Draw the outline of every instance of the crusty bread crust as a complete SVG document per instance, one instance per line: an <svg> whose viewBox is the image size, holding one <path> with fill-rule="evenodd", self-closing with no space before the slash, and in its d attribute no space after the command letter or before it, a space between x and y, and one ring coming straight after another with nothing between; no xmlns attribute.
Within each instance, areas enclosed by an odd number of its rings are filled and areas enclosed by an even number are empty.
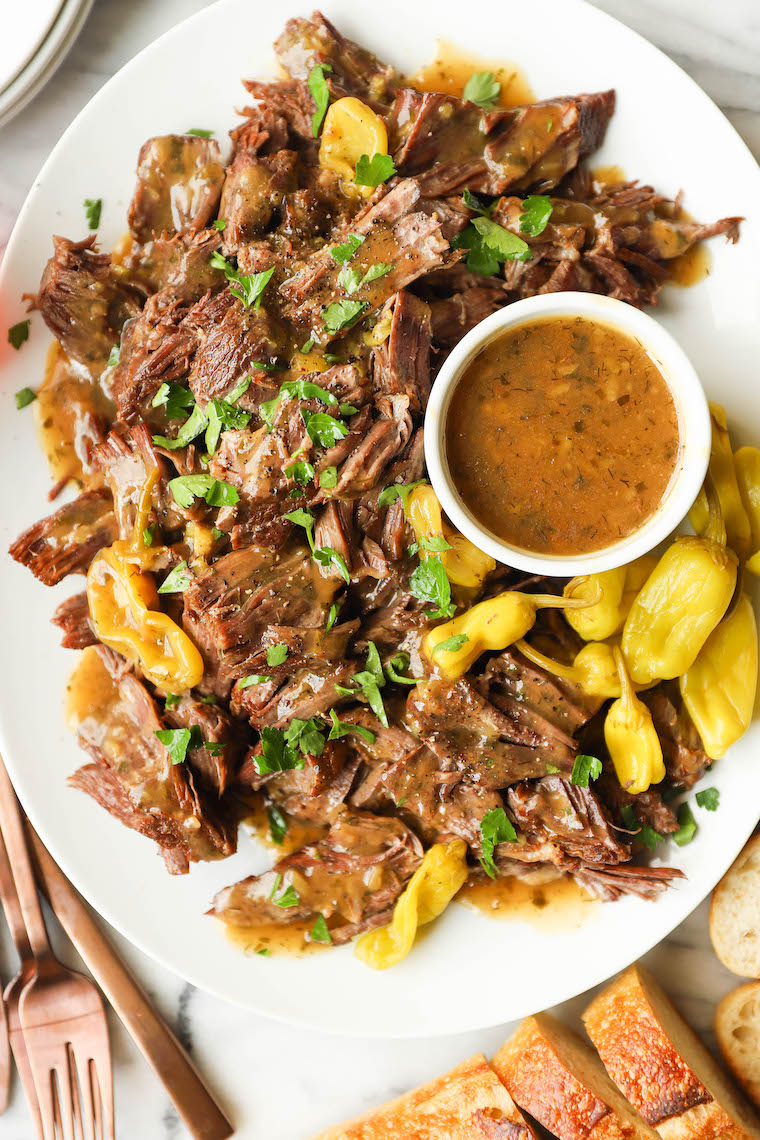
<svg viewBox="0 0 760 1140"><path fill-rule="evenodd" d="M724 965L738 976L760 978L760 834L749 841L713 892L710 910L709 931L715 953Z"/></svg>
<svg viewBox="0 0 760 1140"><path fill-rule="evenodd" d="M607 1075L595 1054L583 1040L548 1014L539 1014L522 1022L513 1036L493 1058L492 1065L519 1106L561 1140L657 1140L656 1134L624 1099Z"/></svg>
<svg viewBox="0 0 760 1140"><path fill-rule="evenodd" d="M716 1009L714 1023L716 1037L724 1060L736 1079L753 1102L760 1108L760 981L753 981L740 986L726 995Z"/></svg>
<svg viewBox="0 0 760 1140"><path fill-rule="evenodd" d="M311 1140L444 1140L538 1140L483 1055L477 1054L441 1077L353 1120L330 1128Z"/></svg>
<svg viewBox="0 0 760 1140"><path fill-rule="evenodd" d="M640 966L633 966L595 998L583 1015L587 1031L611 1077L634 1106L665 1140L745 1140L749 1137L760 1137L760 1128L752 1113L726 1079L711 1056L649 973Z"/></svg>

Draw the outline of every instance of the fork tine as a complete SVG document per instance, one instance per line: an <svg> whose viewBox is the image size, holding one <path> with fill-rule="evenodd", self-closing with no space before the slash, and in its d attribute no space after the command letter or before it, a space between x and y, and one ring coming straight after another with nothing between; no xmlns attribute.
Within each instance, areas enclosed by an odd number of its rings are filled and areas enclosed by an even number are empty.
<svg viewBox="0 0 760 1140"><path fill-rule="evenodd" d="M69 1070L70 1068L73 1106L73 1121L76 1140L94 1140L94 1123L92 1117L92 1110L88 1074L82 1072L73 1048L69 1043L68 1050Z"/></svg>
<svg viewBox="0 0 760 1140"><path fill-rule="evenodd" d="M78 1097L81 1121L81 1129L83 1136L90 1140L98 1140L98 1131L95 1110L97 1095L94 1079L94 1063L88 1052L82 1052L72 1047L71 1063L78 1082Z"/></svg>
<svg viewBox="0 0 760 1140"><path fill-rule="evenodd" d="M57 1079L57 1088L61 1119L61 1133L63 1140L77 1140L74 1134L74 1109L72 1091L72 1074L70 1069L68 1048L65 1044L58 1053L58 1060L53 1070Z"/></svg>
<svg viewBox="0 0 760 1140"><path fill-rule="evenodd" d="M35 1088L42 1126L43 1133L45 1140L56 1140L57 1133L56 1122L56 1098L54 1088L54 1074L48 1069L39 1075L33 1070Z"/></svg>
<svg viewBox="0 0 760 1140"><path fill-rule="evenodd" d="M38 1098L34 1080L23 1039L20 1029L11 1029L11 1046L14 1059L32 1118L37 1140L45 1140L45 1136Z"/></svg>
<svg viewBox="0 0 760 1140"><path fill-rule="evenodd" d="M93 1100L100 1105L100 1137L104 1140L115 1140L114 1103L112 1066L107 1037L100 1048L92 1050L95 1055L91 1062L91 1071L94 1087L99 1095L93 1094Z"/></svg>

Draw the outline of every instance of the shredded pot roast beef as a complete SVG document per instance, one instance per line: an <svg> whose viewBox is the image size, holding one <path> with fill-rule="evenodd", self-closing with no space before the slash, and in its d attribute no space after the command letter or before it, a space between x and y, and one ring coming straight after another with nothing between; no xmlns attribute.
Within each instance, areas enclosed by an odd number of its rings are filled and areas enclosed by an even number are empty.
<svg viewBox="0 0 760 1140"><path fill-rule="evenodd" d="M75 375L111 412L88 431L78 496L20 536L10 553L47 585L89 570L88 585L55 610L65 647L89 648L78 733L91 759L70 780L113 815L157 844L171 873L233 853L240 819L268 811L273 836L286 851L272 869L220 892L210 912L230 925L312 923L322 915L335 944L386 921L430 843L458 837L468 844L472 876L482 876L483 818L505 817L516 838L496 843L490 866L496 876L569 875L601 897L656 896L679 872L647 865L648 848L679 826L667 798L699 778L708 760L673 687L658 685L645 696L662 740L668 778L645 794L631 797L618 783L599 730L602 702L529 662L514 647L483 655L462 679L448 681L419 649L442 604L461 609L507 588L559 592L562 582L530 580L499 566L474 590L439 580L435 598L419 573L424 555L406 514L408 489L425 479L422 439L426 403L440 363L466 332L487 315L519 298L557 290L587 290L641 305L655 304L676 256L715 233L737 240L739 218L702 225L686 219L676 201L635 183L603 184L586 167L614 111L614 91L565 96L522 107L487 106L419 89L316 15L289 21L275 48L287 78L245 84L252 100L228 147L196 133L150 138L140 150L127 239L113 255L58 236L34 302L66 357L48 383ZM349 96L382 120L388 153L363 155L374 170L360 186L330 161L320 134L325 106ZM564 618L553 613L535 627L544 652L567 660L577 646ZM480 217L517 240L514 257L478 246ZM544 227L524 225L525 198L544 195ZM603 762L599 779L578 779L576 757L591 754ZM77 439L90 405L66 411Z"/></svg>

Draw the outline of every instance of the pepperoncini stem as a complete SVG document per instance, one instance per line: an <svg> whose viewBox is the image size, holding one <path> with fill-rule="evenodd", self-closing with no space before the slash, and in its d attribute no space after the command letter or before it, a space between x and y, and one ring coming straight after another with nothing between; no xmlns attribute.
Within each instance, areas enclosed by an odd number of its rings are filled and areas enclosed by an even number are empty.
<svg viewBox="0 0 760 1140"><path fill-rule="evenodd" d="M450 621L428 631L422 640L422 649L427 656L440 670L445 677L454 680L464 675L484 651L491 650L502 650L522 638L534 625L538 608L575 608L592 604L599 598L597 594L592 600L569 600L560 596L524 594L517 591L507 591L495 597L476 604ZM451 642L450 647L444 647L443 642Z"/></svg>
<svg viewBox="0 0 760 1140"><path fill-rule="evenodd" d="M319 153L319 166L335 171L341 177L343 190L350 195L370 197L374 191L374 187L357 185L355 181L355 169L361 155L388 154L387 130L383 119L357 97L349 96L337 100L329 106L324 122Z"/></svg>
<svg viewBox="0 0 760 1140"><path fill-rule="evenodd" d="M432 921L442 913L465 882L468 876L466 857L467 847L463 840L458 839L446 844L435 844L425 854L420 865L396 903L391 921L388 926L362 935L355 944L355 955L367 965L375 969L385 969L400 962L411 950L419 927Z"/></svg>
<svg viewBox="0 0 760 1140"><path fill-rule="evenodd" d="M465 537L444 521L439 501L431 485L426 484L414 488L407 500L406 513L418 544L438 538L448 543L448 548L439 552L425 550L421 544L420 559L424 560L432 554L438 552L450 583L470 589L478 589L487 575L497 566L495 560L480 550Z"/></svg>
<svg viewBox="0 0 760 1140"><path fill-rule="evenodd" d="M710 759L720 759L730 746L744 734L751 723L756 693L758 670L758 640L754 609L748 596L742 592L733 608L710 635L693 665L680 679L679 684L685 706L699 733L704 750Z"/></svg>
<svg viewBox="0 0 760 1140"><path fill-rule="evenodd" d="M610 707L604 725L605 742L614 766L618 780L622 788L634 795L644 792L654 783L659 783L666 775L661 745L648 708L636 697L620 648L614 647L613 653L618 673L621 695Z"/></svg>
<svg viewBox="0 0 760 1140"><path fill-rule="evenodd" d="M606 642L591 642L583 646L576 655L572 665L560 663L540 652L524 640L519 640L515 646L529 661L553 674L576 683L589 695L607 699L621 696L621 688L612 645Z"/></svg>
<svg viewBox="0 0 760 1140"><path fill-rule="evenodd" d="M580 671L573 665L567 665L547 656L532 646L522 638L515 642L515 648L519 650L523 656L533 664L557 676L582 684L582 677Z"/></svg>

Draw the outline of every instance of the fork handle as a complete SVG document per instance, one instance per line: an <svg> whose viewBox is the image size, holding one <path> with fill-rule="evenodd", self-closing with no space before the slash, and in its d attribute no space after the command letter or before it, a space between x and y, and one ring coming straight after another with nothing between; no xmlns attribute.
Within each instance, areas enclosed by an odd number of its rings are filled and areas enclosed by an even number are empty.
<svg viewBox="0 0 760 1140"><path fill-rule="evenodd" d="M11 866L23 918L32 952L38 963L52 957L52 952L40 905L35 879L24 832L21 811L14 789L3 762L0 757L0 830Z"/></svg>
<svg viewBox="0 0 760 1140"><path fill-rule="evenodd" d="M60 923L132 1038L163 1084L191 1134L201 1140L227 1140L234 1132L233 1127L212 1095L192 1061L170 1028L157 1012L142 989L125 967L93 918L91 912L75 889L65 877L27 820L27 832L38 872L39 883Z"/></svg>

